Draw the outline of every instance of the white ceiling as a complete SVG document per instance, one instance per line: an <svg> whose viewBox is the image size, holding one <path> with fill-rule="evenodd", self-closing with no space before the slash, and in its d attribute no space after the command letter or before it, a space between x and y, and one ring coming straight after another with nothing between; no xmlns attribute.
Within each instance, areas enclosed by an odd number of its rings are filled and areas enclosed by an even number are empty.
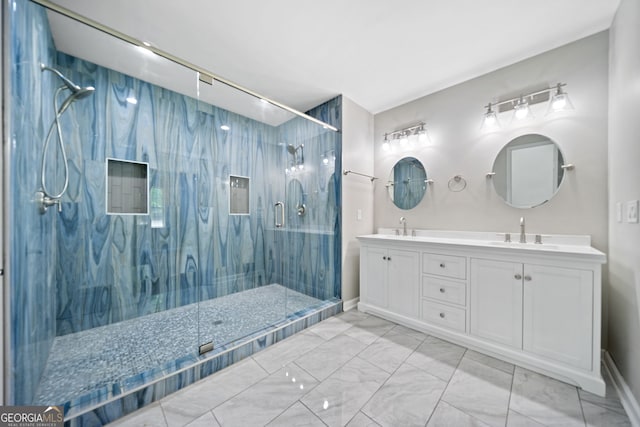
<svg viewBox="0 0 640 427"><path fill-rule="evenodd" d="M304 111L341 93L374 114L609 28L620 0L332 0L312 1L290 0L233 0L223 1L201 0L53 0L59 4L195 64L216 74L294 108Z"/></svg>

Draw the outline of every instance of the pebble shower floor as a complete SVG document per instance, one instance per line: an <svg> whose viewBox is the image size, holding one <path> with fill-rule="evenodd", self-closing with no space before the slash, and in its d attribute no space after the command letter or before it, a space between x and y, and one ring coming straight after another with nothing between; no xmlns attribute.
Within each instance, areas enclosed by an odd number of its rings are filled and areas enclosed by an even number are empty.
<svg viewBox="0 0 640 427"><path fill-rule="evenodd" d="M295 313L322 302L317 299L286 288L277 283L202 302L165 311L138 318L55 338L36 396L34 404L48 405L60 404L84 395L99 394L109 397L140 384L141 376L152 371L168 374L175 370L176 360L196 352L200 343L198 326L209 342L211 336L215 347L246 336L283 319L285 315Z"/></svg>

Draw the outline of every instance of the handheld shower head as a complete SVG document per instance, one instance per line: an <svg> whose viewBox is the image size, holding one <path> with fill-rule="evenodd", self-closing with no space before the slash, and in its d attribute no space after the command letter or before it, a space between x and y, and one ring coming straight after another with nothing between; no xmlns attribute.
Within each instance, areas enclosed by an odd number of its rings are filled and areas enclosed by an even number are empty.
<svg viewBox="0 0 640 427"><path fill-rule="evenodd" d="M91 86L85 87L81 87L73 82L62 74L59 70L40 64L41 71L50 71L57 75L63 82L67 88L71 91L74 96L74 100L83 98L90 95L96 89Z"/></svg>
<svg viewBox="0 0 640 427"><path fill-rule="evenodd" d="M59 115L63 114L66 110L74 101L85 98L93 94L96 88L90 87L83 87L78 91L71 94L64 100L61 106L58 111Z"/></svg>
<svg viewBox="0 0 640 427"><path fill-rule="evenodd" d="M293 145L289 144L288 146L287 144L287 150L290 154L295 155L297 150Z"/></svg>

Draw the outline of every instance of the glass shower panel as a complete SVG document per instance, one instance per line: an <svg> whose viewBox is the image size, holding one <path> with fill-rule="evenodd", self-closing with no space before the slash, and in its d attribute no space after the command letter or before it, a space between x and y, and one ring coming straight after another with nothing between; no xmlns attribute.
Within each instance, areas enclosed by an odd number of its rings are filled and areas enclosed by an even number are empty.
<svg viewBox="0 0 640 427"><path fill-rule="evenodd" d="M15 404L65 404L69 415L77 408L94 404L127 392L197 360L198 233L193 224L197 216L197 171L199 164L197 74L138 46L134 46L28 2L17 2L12 17L12 131L14 135L11 216L12 230L26 230L13 236L14 245L11 262L12 286L13 330L12 366ZM49 127L56 115L53 97L58 96L61 145L55 131L45 154L48 187L63 188L65 163L60 146L64 146L68 164L68 191L41 215L32 195L40 188L40 160ZM60 75L83 88L93 87L92 93L82 98L73 94ZM106 204L107 198L124 213L108 214ZM25 259L22 254L46 254L47 260ZM109 159L122 167L107 168ZM52 70L41 70L41 62Z"/></svg>
<svg viewBox="0 0 640 427"><path fill-rule="evenodd" d="M220 82L216 81L211 85L200 81L199 98L199 136L201 155L199 174L198 225L200 232L200 276L199 333L202 352L220 349L259 333L286 318L287 289L276 280L281 251L274 241L274 230L284 211L275 204L285 200L284 170L286 162L286 147L278 138L278 125L293 118L294 114Z"/></svg>
<svg viewBox="0 0 640 427"><path fill-rule="evenodd" d="M335 257L336 242L335 237L338 218L337 197L338 182L335 177L335 173L338 149L337 145L338 137L337 133L313 122L297 117L279 126L279 138L287 147L287 162L285 166L285 176L287 225L277 237L281 240L279 246L282 252L282 273L280 279L281 283L293 292L288 293L287 316L299 315L322 302L340 296L335 293L336 269L340 262ZM330 102L309 112L310 115L320 115L328 109Z"/></svg>

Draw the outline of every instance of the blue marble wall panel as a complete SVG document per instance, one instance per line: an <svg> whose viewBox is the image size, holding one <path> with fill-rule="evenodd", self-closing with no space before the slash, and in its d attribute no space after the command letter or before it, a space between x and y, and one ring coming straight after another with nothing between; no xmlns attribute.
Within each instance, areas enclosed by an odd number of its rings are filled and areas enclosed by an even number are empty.
<svg viewBox="0 0 640 427"><path fill-rule="evenodd" d="M54 337L118 322L275 282L321 299L340 297L340 172L340 134L298 117L277 127L268 125L55 51L44 9L26 1L17 1L12 17L12 125L13 129L11 199L12 248L11 259L14 403L29 404ZM54 114L50 99L59 83L52 74L39 72L39 61L56 67L78 84L97 88L91 97L76 101L61 120L69 160L70 182L60 215L53 209L40 216L31 200L39 185L39 164L44 134ZM148 162L150 167L151 215L106 215L106 158ZM251 178L250 215L229 215L228 182L230 173ZM285 174L289 161L286 145L305 145L305 171ZM340 97L308 113L340 127ZM274 228L274 203L287 200L287 226L284 231ZM48 151L55 168L48 175L57 188L62 182L60 157ZM296 201L309 206L305 216L298 217L294 210ZM203 329L199 343L206 341L206 325L193 325ZM125 100L133 93L139 102L134 106ZM287 314L287 301L282 302L283 319ZM231 127L229 131L220 130L222 123Z"/></svg>

